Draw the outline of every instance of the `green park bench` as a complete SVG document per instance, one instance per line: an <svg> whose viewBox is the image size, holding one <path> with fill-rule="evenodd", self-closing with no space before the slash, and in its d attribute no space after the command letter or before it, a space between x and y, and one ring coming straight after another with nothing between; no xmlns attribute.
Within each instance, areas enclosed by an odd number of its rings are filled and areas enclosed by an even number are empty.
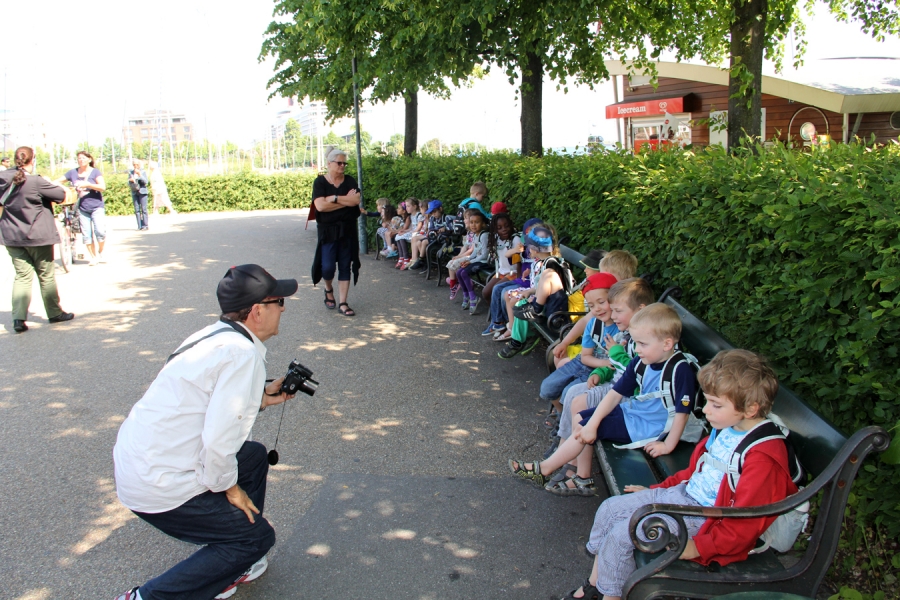
<svg viewBox="0 0 900 600"><path fill-rule="evenodd" d="M631 599L657 598L663 596L684 596L692 598L711 598L725 594L746 591L791 593L814 597L833 560L838 545L843 517L854 478L869 452L886 450L891 440L881 427L865 427L848 438L789 389L781 385L772 408L791 431L790 439L801 462L812 479L800 492L778 503L750 508L691 507L656 504L645 506L633 516L631 524L637 569L626 582L623 597ZM642 526L653 542L641 542L636 535L636 528L645 516L665 513L679 522L683 516L746 518L782 514L810 500L819 508L805 549L779 554L770 549L740 562L721 567L715 564L707 568L694 562L678 560L688 540L682 526L679 535L671 534L661 519L648 519ZM596 451L610 494L621 494L625 484L651 485L688 466L693 444L681 442L672 454L654 460L641 450L620 450L605 442L596 444ZM704 364L722 350L734 348L728 341L679 303L681 289L669 288L660 299L677 311L683 322L682 346Z"/></svg>

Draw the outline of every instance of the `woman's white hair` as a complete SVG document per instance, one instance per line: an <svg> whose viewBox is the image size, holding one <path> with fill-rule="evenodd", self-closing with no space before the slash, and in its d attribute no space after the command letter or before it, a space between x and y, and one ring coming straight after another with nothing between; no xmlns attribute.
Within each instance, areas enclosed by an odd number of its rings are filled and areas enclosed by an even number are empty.
<svg viewBox="0 0 900 600"><path fill-rule="evenodd" d="M348 156L346 152L338 148L334 148L328 152L327 157L327 162L333 162L339 157L344 157L345 160Z"/></svg>

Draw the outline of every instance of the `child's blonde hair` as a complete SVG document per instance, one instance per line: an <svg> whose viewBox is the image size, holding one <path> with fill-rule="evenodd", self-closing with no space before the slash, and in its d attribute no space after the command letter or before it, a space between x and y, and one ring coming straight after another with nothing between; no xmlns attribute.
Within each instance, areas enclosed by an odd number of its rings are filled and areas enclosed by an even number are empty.
<svg viewBox="0 0 900 600"><path fill-rule="evenodd" d="M599 271L612 273L620 281L635 277L638 265L638 259L628 251L622 250L611 250L599 261Z"/></svg>
<svg viewBox="0 0 900 600"><path fill-rule="evenodd" d="M477 181L473 183L470 189L470 194L474 195L473 192L476 192L482 194L482 196L486 195L487 191L486 185L481 181Z"/></svg>
<svg viewBox="0 0 900 600"><path fill-rule="evenodd" d="M646 329L659 340L671 339L676 342L680 340L682 329L682 322L676 311L671 307L663 303L656 302L648 305L634 314L630 322L629 329L641 328Z"/></svg>
<svg viewBox="0 0 900 600"><path fill-rule="evenodd" d="M389 203L389 199L384 197L383 197L376 200L376 206L378 209L382 208Z"/></svg>
<svg viewBox="0 0 900 600"><path fill-rule="evenodd" d="M653 291L648 282L641 278L632 277L624 280L620 280L610 288L608 299L609 303L618 302L624 303L633 310L639 310L643 304L643 307L654 302L654 298Z"/></svg>
<svg viewBox="0 0 900 600"><path fill-rule="evenodd" d="M762 355L743 349L722 350L706 365L699 371L698 381L705 394L724 398L731 402L737 411L745 412L749 406L757 405L757 411L755 418L765 418L772 409L774 399L779 387L777 376L766 358Z"/></svg>

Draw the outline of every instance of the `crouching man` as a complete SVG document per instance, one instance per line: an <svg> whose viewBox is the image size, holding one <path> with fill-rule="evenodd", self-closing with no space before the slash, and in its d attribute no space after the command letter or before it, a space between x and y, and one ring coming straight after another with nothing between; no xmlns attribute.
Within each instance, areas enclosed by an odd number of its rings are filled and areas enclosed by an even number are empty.
<svg viewBox="0 0 900 600"><path fill-rule="evenodd" d="M257 578L267 569L266 554L275 542L275 531L263 516L268 466L266 449L262 444L248 440L258 413L267 406L282 403L291 397L280 392L281 379L266 385L264 341L277 334L285 297L293 295L299 287L295 279L277 280L258 265L243 265L230 268L218 285L217 296L222 313L221 320L191 335L167 361L162 370L121 426L113 453L118 497L136 515L168 535L203 547L158 577L119 596L117 600L142 600L227 598L235 593L237 585Z"/></svg>

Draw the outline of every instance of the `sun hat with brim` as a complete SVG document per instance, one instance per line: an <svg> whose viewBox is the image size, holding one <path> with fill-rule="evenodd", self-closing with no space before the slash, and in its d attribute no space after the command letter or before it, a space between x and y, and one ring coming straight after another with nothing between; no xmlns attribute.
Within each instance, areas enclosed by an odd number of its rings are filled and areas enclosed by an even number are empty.
<svg viewBox="0 0 900 600"><path fill-rule="evenodd" d="M428 208L425 214L430 214L436 210L443 207L441 201L437 200L431 200L428 204Z"/></svg>
<svg viewBox="0 0 900 600"><path fill-rule="evenodd" d="M604 250L599 250L595 249L590 251L581 261L579 261L582 266L599 272L599 264L602 259L608 253Z"/></svg>
<svg viewBox="0 0 900 600"><path fill-rule="evenodd" d="M219 283L217 289L217 296L222 313L236 312L262 302L265 298L280 298L293 295L298 290L298 282L294 279L276 279L259 265L251 264L231 267Z"/></svg>
<svg viewBox="0 0 900 600"><path fill-rule="evenodd" d="M585 294L592 290L601 289L609 289L617 283L617 279L613 274L605 272L599 272L588 277L582 288L582 293Z"/></svg>
<svg viewBox="0 0 900 600"><path fill-rule="evenodd" d="M490 220L491 216L482 206L479 202L476 201L469 203L467 210L476 210L480 212L486 219Z"/></svg>

